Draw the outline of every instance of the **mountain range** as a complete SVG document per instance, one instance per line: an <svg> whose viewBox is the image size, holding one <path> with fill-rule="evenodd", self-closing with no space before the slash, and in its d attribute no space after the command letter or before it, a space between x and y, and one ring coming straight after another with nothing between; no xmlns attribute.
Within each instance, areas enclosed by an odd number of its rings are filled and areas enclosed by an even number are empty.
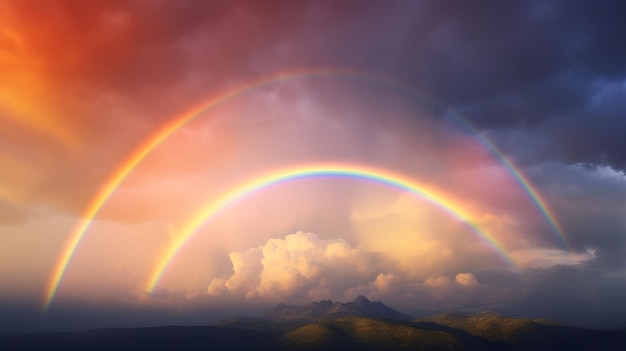
<svg viewBox="0 0 626 351"><path fill-rule="evenodd" d="M372 302L362 295L352 302L342 303L327 300L309 303L302 306L279 304L263 318L236 318L207 326L187 327L170 326L146 328L102 329L82 332L46 333L6 336L0 336L0 350L197 350L201 349L222 350L454 350L626 350L626 330L595 330L566 326L541 319L523 319L506 317L490 312L474 314L454 312L414 319L387 306L379 301Z"/></svg>
<svg viewBox="0 0 626 351"><path fill-rule="evenodd" d="M273 309L267 316L274 321L288 321L290 320L311 321L337 318L344 316L353 316L383 318L405 321L413 320L413 317L399 312L387 306L379 301L372 302L360 294L353 302L342 303L329 300L315 301L302 306L280 304Z"/></svg>

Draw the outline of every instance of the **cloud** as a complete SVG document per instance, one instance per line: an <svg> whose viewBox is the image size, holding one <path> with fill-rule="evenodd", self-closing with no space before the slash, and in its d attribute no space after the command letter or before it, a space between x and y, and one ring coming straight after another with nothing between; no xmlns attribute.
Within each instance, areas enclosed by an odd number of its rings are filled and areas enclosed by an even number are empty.
<svg viewBox="0 0 626 351"><path fill-rule="evenodd" d="M237 294L249 299L275 300L288 299L309 299L322 299L339 296L346 287L365 281L376 275L379 269L384 269L376 254L353 248L345 241L341 239L328 240L320 239L317 235L300 231L294 234L288 235L283 239L270 239L263 245L245 252L231 252L230 257L233 268L233 276L211 280L207 290L208 294L215 295Z"/></svg>
<svg viewBox="0 0 626 351"><path fill-rule="evenodd" d="M558 265L582 265L596 258L595 255L588 252L583 253L571 252L561 250L536 248L538 249L519 250L512 254L514 260L521 266L525 268L549 268Z"/></svg>
<svg viewBox="0 0 626 351"><path fill-rule="evenodd" d="M461 285L470 287L479 285L477 278L472 274L470 273L458 273L455 278L455 282Z"/></svg>
<svg viewBox="0 0 626 351"><path fill-rule="evenodd" d="M416 281L405 268L395 263L383 253L376 253L352 247L342 239L323 240L313 233L299 232L278 239L270 239L263 245L245 252L231 252L230 257L234 272L231 276L213 279L208 286L207 293L212 298L233 300L234 295L246 303L273 302L301 303L313 300L329 299L347 301L361 295L388 302L397 307L415 310L416 307L434 309L489 305L517 298L524 292L518 288L490 286L482 285L474 274L466 272L445 276L428 277L422 281Z"/></svg>
<svg viewBox="0 0 626 351"><path fill-rule="evenodd" d="M359 295L364 295L374 299L384 301L394 307L416 315L420 315L453 310L474 310L493 309L499 306L509 304L518 300L527 294L526 289L518 284L495 282L487 284L482 284L474 273L459 273L446 276L433 276L420 281L410 278L400 270L396 270L394 273L378 274L375 279L365 284L348 289L344 294L344 300L350 300Z"/></svg>
<svg viewBox="0 0 626 351"><path fill-rule="evenodd" d="M223 2L212 4L188 3L182 5L159 1L149 3L133 2L97 3L84 6L65 1L54 1L38 6L17 1L7 1L0 4L0 70L4 77L0 92L0 165L6 166L6 157L14 157L35 169L13 170L19 180L0 178L0 182L12 189L12 196L30 204L47 207L61 213L79 213L105 179L112 173L132 150L167 121L200 102L241 82L255 80L256 75L269 75L273 69L265 70L265 63L275 60L259 60L265 51L272 52L290 26L297 25L299 8L286 2L270 11L253 3L235 5ZM4 185L0 183L0 197Z"/></svg>

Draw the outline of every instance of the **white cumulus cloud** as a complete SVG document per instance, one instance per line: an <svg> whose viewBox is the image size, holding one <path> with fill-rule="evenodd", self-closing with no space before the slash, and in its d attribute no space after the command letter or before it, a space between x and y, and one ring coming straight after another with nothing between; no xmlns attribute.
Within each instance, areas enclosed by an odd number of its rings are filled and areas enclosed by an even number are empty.
<svg viewBox="0 0 626 351"><path fill-rule="evenodd" d="M477 279L474 274L470 273L461 273L457 274L455 279L456 283L457 283L463 286L471 287L476 286L479 284Z"/></svg>
<svg viewBox="0 0 626 351"><path fill-rule="evenodd" d="M233 274L229 277L213 279L208 286L207 292L211 295L241 295L247 298L259 298L273 300L280 300L304 296L308 299L332 298L338 296L349 287L362 284L375 278L384 264L376 254L351 247L346 241L341 239L325 240L319 238L316 234L299 231L282 239L270 239L263 245L244 252L230 252L230 259L233 266Z"/></svg>
<svg viewBox="0 0 626 351"><path fill-rule="evenodd" d="M207 289L207 294L216 298L223 297L233 301L237 300L296 303L304 303L314 300L329 299L341 301L351 300L360 295L365 295L372 299L384 301L397 307L412 308L454 308L474 301L480 305L491 299L500 300L512 293L505 294L498 290L491 292L489 287L482 285L473 273L465 272L447 275L434 275L425 279L415 279L409 270L389 256L385 256L381 253L353 247L343 239L324 240L313 233L299 231L281 238L270 239L262 245L243 252L231 252L230 256L233 272L230 276L213 279Z"/></svg>

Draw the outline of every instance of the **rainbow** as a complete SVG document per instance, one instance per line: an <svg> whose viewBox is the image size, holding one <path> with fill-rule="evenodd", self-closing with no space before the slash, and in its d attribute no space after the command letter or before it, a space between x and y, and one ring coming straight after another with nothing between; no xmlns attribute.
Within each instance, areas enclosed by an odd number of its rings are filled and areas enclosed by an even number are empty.
<svg viewBox="0 0 626 351"><path fill-rule="evenodd" d="M486 137L478 131L466 120L449 110L447 115L453 118L474 134L479 142L502 164L529 196L541 214L549 224L559 239L564 248L571 252L571 248L564 234L562 227L548 203L542 196L539 191L524 174L522 170L511 160L506 157L501 150Z"/></svg>
<svg viewBox="0 0 626 351"><path fill-rule="evenodd" d="M404 176L386 171L369 167L346 164L319 164L302 166L275 171L255 178L239 186L205 206L188 221L166 249L153 270L146 288L149 293L153 292L172 261L181 250L191 239L201 225L212 218L221 211L238 201L254 193L275 185L295 180L319 177L343 177L380 183L414 194L428 201L456 219L462 222L481 238L493 246L506 263L515 268L515 263L510 259L505 250L494 236L472 223L471 217L455 200L436 191L423 184L418 183Z"/></svg>
<svg viewBox="0 0 626 351"><path fill-rule="evenodd" d="M385 77L355 71L323 68L288 72L236 86L226 91L215 95L177 116L156 131L141 144L116 168L92 198L81 214L56 262L44 292L43 305L43 311L47 310L54 298L62 280L81 242L97 214L119 186L138 165L155 149L174 133L189 122L208 110L249 91L269 85L298 78L320 76L343 77L366 80L381 83L398 88L415 95L416 91L411 87ZM512 166L497 150L488 140L480 136L484 145L494 153L526 190L539 208L563 240L562 232L554 216L549 210L547 205L518 169ZM469 126L468 122L455 115L464 124Z"/></svg>
<svg viewBox="0 0 626 351"><path fill-rule="evenodd" d="M103 206L119 186L138 165L159 145L180 128L209 109L251 90L280 82L297 78L313 76L328 76L341 75L359 77L358 73L354 72L328 69L318 69L316 70L296 71L276 75L239 86L218 94L177 116L154 133L127 157L105 182L88 204L82 213L79 220L71 232L68 239L61 252L45 290L43 304L43 311L47 310L54 298L64 275L75 253L93 220Z"/></svg>

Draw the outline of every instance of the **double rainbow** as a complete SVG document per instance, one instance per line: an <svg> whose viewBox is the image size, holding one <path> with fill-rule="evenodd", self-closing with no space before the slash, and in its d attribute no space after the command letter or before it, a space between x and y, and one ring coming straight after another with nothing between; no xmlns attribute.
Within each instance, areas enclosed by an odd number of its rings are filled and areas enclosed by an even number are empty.
<svg viewBox="0 0 626 351"><path fill-rule="evenodd" d="M179 129L206 111L226 101L258 88L277 83L298 78L320 76L353 78L376 82L402 89L415 95L415 90L401 83L379 76L344 70L328 69L297 71L285 73L247 83L218 94L177 116L154 133L127 157L98 190L82 213L79 220L71 232L59 258L56 263L44 293L43 305L44 311L48 308L54 298L65 273L74 256L77 249L94 219L106 202L119 186L138 165L157 147ZM483 145L492 152L529 194L542 214L556 231L562 241L566 243L561 228L545 201L520 170L504 157L500 151L487 139L479 134L479 139ZM470 126L468 122L456 115L454 117L465 125Z"/></svg>

